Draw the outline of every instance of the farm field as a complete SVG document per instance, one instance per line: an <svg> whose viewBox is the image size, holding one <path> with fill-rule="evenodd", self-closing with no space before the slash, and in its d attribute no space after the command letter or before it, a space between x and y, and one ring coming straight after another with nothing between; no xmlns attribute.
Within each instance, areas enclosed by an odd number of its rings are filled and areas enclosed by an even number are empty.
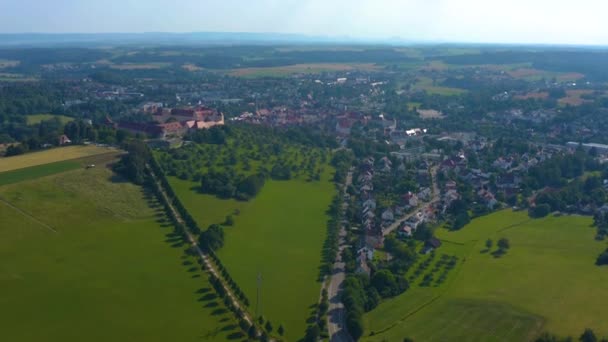
<svg viewBox="0 0 608 342"><path fill-rule="evenodd" d="M14 67L20 64L20 62L18 61L10 60L0 59L0 69L12 67Z"/></svg>
<svg viewBox="0 0 608 342"><path fill-rule="evenodd" d="M418 82L414 84L413 89L416 90L423 90L430 94L434 94L446 96L457 95L464 94L462 93L468 92L464 89L457 88L438 86L440 85L433 85L433 79L426 77L418 77ZM437 80L436 84L441 84L441 80Z"/></svg>
<svg viewBox="0 0 608 342"><path fill-rule="evenodd" d="M3 338L12 341L104 341L131 340L164 341L172 340L187 341L203 340L222 341L239 335L232 316L214 296L206 277L196 265L196 261L185 255L185 245L172 234L172 228L161 223L162 211L147 199L141 188L116 178L108 168L102 166L92 169L80 169L0 187L0 319L3 323Z"/></svg>
<svg viewBox="0 0 608 342"><path fill-rule="evenodd" d="M167 67L171 65L170 63L125 63L121 64L110 64L110 68L112 69L121 70L152 70L159 69Z"/></svg>
<svg viewBox="0 0 608 342"><path fill-rule="evenodd" d="M92 146L68 146L66 147L54 148L37 152L34 152L12 157L4 157L0 158L0 172L9 171L33 166L80 158L90 156L117 151L113 148Z"/></svg>
<svg viewBox="0 0 608 342"><path fill-rule="evenodd" d="M262 67L248 68L234 69L229 72L230 76L248 77L252 78L259 77L286 77L298 73L314 74L326 72L346 71L355 70L375 70L381 68L380 66L370 63L312 63L310 64L299 64L277 67Z"/></svg>
<svg viewBox="0 0 608 342"><path fill-rule="evenodd" d="M283 324L286 330L286 339L294 341L303 336L306 328L306 320L310 314L310 306L318 301L320 284L318 280L322 246L326 236L326 227L328 216L324 213L328 208L334 193L334 186L330 179L332 170L327 167L320 182L308 182L298 179L287 181L267 181L259 195L249 202L240 202L233 200L221 200L212 196L199 194L190 189L197 183L170 179L172 186L186 207L201 227L206 228L209 224L222 223L227 215L240 211L239 215L234 216L235 226L225 227L226 237L225 246L217 253L231 275L243 290L251 302L250 311L256 314L257 277L260 273L263 279L260 294L261 298L259 312L272 322L275 328Z"/></svg>
<svg viewBox="0 0 608 342"><path fill-rule="evenodd" d="M31 115L27 115L26 117L28 126L29 125L34 125L38 124L43 121L48 120L55 118L59 119L62 125L64 125L71 121L73 121L73 118L66 116L62 115L44 114L33 114Z"/></svg>
<svg viewBox="0 0 608 342"><path fill-rule="evenodd" d="M37 81L38 79L34 77L31 76L27 76L23 74L13 73L0 73L0 81L7 82L28 82Z"/></svg>
<svg viewBox="0 0 608 342"><path fill-rule="evenodd" d="M26 168L8 171L0 173L0 186L38 178L73 170L81 167L80 163L72 161L63 161L59 162L34 166Z"/></svg>
<svg viewBox="0 0 608 342"><path fill-rule="evenodd" d="M593 91L591 90L566 90L566 97L562 98L558 100L558 103L563 106L568 105L574 106L578 106L586 102L591 102L581 97L584 95L588 95L593 93Z"/></svg>
<svg viewBox="0 0 608 342"><path fill-rule="evenodd" d="M431 341L459 340L465 337L473 341L522 341L531 339L544 330L563 336L578 336L587 327L591 327L601 336L608 335L608 324L602 319L608 312L605 306L608 296L601 285L608 280L608 273L594 264L596 258L606 247L606 243L594 241L595 230L591 228L592 218L576 216L552 217L535 220L529 219L526 212L514 212L507 210L476 219L460 231L452 232L442 229L436 234L444 243L436 252L458 255L458 265L445 282L437 287L421 288L414 283L409 291L393 300L387 301L366 315L367 333L375 329L376 335L363 338L368 341L400 340L407 336L416 340ZM497 258L485 249L485 241L489 238L495 241L503 237L510 239L511 248L504 256Z"/></svg>
<svg viewBox="0 0 608 342"><path fill-rule="evenodd" d="M570 82L575 81L586 76L580 73L569 72L557 72L523 67L525 68L518 68L510 70L507 73L512 77L518 79L523 79L529 81L534 81L544 79L551 80L549 79L555 78L559 82Z"/></svg>

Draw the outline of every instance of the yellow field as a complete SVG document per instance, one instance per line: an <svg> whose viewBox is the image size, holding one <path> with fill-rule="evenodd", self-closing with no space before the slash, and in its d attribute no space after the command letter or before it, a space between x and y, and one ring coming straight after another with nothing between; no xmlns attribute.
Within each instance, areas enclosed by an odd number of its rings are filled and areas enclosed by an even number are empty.
<svg viewBox="0 0 608 342"><path fill-rule="evenodd" d="M39 165L79 158L116 151L115 148L91 146L69 146L67 147L55 148L43 151L30 153L18 156L0 158L0 172L8 171Z"/></svg>

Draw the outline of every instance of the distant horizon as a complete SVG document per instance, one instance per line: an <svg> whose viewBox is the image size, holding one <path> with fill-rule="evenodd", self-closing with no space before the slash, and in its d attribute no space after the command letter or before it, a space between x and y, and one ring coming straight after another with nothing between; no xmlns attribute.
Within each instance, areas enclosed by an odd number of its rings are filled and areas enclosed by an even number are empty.
<svg viewBox="0 0 608 342"><path fill-rule="evenodd" d="M579 0L575 2L562 0L411 0L260 0L254 2L242 0L70 0L20 0L0 2L0 32L7 34L31 33L50 34L101 34L163 32L183 33L200 32L224 32L343 37L348 40L459 43L469 43L595 46L608 46L608 24L604 17L608 10L608 2L600 0Z"/></svg>
<svg viewBox="0 0 608 342"><path fill-rule="evenodd" d="M44 44L54 45L88 43L105 43L128 44L142 43L153 44L174 43L173 45L187 44L188 45L205 43L222 44L265 44L340 44L397 46L444 45L480 46L549 47L594 48L608 48L608 44L522 42L476 41L421 40L406 39L399 37L373 37L318 35L299 33L228 31L199 31L179 32L175 31L109 32L35 32L0 32L0 45L5 46L10 45L14 46ZM163 35L170 36L193 36L191 40L184 39L178 41L166 42L159 40ZM24 40L6 41L6 37L23 38L31 37L48 38L52 40L33 41ZM52 37L61 38L76 38L71 40L53 40ZM137 41L137 38L147 36L145 41ZM84 39L89 38L89 40L78 40L78 38Z"/></svg>

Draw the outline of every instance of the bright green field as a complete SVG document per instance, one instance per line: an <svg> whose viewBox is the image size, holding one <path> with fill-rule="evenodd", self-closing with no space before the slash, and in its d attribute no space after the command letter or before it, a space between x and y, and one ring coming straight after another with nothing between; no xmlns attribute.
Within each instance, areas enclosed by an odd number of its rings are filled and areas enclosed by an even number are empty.
<svg viewBox="0 0 608 342"><path fill-rule="evenodd" d="M64 115L44 114L34 114L32 115L27 115L27 124L30 125L35 125L43 121L49 120L53 118L59 118L59 119L63 126L69 122L75 120L71 117L65 116Z"/></svg>
<svg viewBox="0 0 608 342"><path fill-rule="evenodd" d="M398 341L408 336L421 341L526 341L545 330L564 336L578 336L587 327L591 327L600 335L608 335L608 323L603 319L608 313L608 294L604 285L608 280L608 270L594 265L595 259L606 247L605 243L595 241L591 218L578 216L550 217L538 220L530 220L525 212L502 211L475 220L459 232L439 231L437 236L445 242L438 252L459 255L461 260L446 282L437 287L421 288L414 283L411 290L393 300L384 303L366 315L367 332L376 331L376 336L364 338L370 341ZM506 255L496 258L485 250L485 242L489 237L495 241L504 236L510 240L511 248Z"/></svg>
<svg viewBox="0 0 608 342"><path fill-rule="evenodd" d="M0 202L0 318L3 340L16 341L222 341L237 332L232 317L213 296L205 276L196 266L195 260L185 257L183 244L171 235L171 229L158 222L163 216L159 210L150 207L139 187L117 180L106 167L81 169L0 187L0 197L9 203Z"/></svg>
<svg viewBox="0 0 608 342"><path fill-rule="evenodd" d="M223 222L226 215L233 213L235 209L240 209L240 215L235 216L235 226L224 228L227 235L225 245L219 252L219 256L231 275L244 291L251 302L250 312L256 314L256 280L259 272L262 276L261 299L260 312L276 326L283 324L286 330L286 338L290 341L295 341L304 335L306 327L306 320L310 314L310 306L318 301L320 285L318 278L322 246L326 237L327 217L326 213L334 193L334 185L329 181L331 170L324 172L321 182L307 182L302 180L280 181L267 181L259 195L249 202L225 201L211 196L198 194L190 189L195 183L171 179L171 183L185 205L200 225L204 227L210 224Z"/></svg>

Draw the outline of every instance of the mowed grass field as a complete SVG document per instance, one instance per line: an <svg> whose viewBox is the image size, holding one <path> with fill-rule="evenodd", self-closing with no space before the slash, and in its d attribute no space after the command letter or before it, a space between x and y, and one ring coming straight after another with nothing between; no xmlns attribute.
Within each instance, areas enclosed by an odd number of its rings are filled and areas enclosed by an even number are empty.
<svg viewBox="0 0 608 342"><path fill-rule="evenodd" d="M77 145L79 146L71 146L55 148L11 157L0 157L0 172L9 171L39 165L74 159L107 153L116 151L116 149L107 147L87 146Z"/></svg>
<svg viewBox="0 0 608 342"><path fill-rule="evenodd" d="M49 120L54 118L58 118L62 124L63 125L67 124L69 122L75 120L71 117L66 116L62 115L44 114L35 114L31 115L27 115L26 117L28 126L29 125L34 125L38 124L43 121Z"/></svg>
<svg viewBox="0 0 608 342"><path fill-rule="evenodd" d="M608 281L608 269L595 266L595 259L606 247L606 243L594 241L595 229L591 228L592 218L576 216L552 217L536 220L529 219L526 212L513 212L508 210L495 213L475 220L458 232L440 230L437 235L445 243L437 252L459 255L460 261L446 282L436 287L422 288L412 283L412 289L400 296L384 303L366 315L367 333L375 329L376 335L363 338L368 341L398 341L408 336L421 341L529 341L543 331L548 331L564 336L579 336L585 328L591 327L601 336L608 336L608 323L603 319L608 313L608 293L603 285ZM504 256L497 258L485 249L485 241L489 238L495 241L503 237L510 239L511 249Z"/></svg>
<svg viewBox="0 0 608 342"><path fill-rule="evenodd" d="M310 306L318 302L320 287L318 280L322 248L326 235L328 217L326 213L335 191L334 185L330 180L332 170L327 166L320 182L307 182L303 180L277 181L267 181L259 195L249 202L240 202L232 200L220 200L212 196L199 194L192 189L196 183L171 179L172 186L184 204L200 225L204 228L213 223L222 223L227 215L232 214L238 209L240 214L234 216L235 226L225 227L226 237L225 246L217 253L231 275L243 290L251 302L250 311L255 315L256 309L257 277L261 273L262 283L260 292L261 298L259 312L272 322L276 329L282 323L286 330L287 341L295 341L304 336L307 321L311 311Z"/></svg>
<svg viewBox="0 0 608 342"><path fill-rule="evenodd" d="M0 318L3 340L14 341L222 341L239 335L233 317L214 296L206 277L194 260L186 256L184 243L172 234L172 228L161 222L164 215L144 193L141 188L119 179L106 167L100 166L93 169L80 169L0 187Z"/></svg>

